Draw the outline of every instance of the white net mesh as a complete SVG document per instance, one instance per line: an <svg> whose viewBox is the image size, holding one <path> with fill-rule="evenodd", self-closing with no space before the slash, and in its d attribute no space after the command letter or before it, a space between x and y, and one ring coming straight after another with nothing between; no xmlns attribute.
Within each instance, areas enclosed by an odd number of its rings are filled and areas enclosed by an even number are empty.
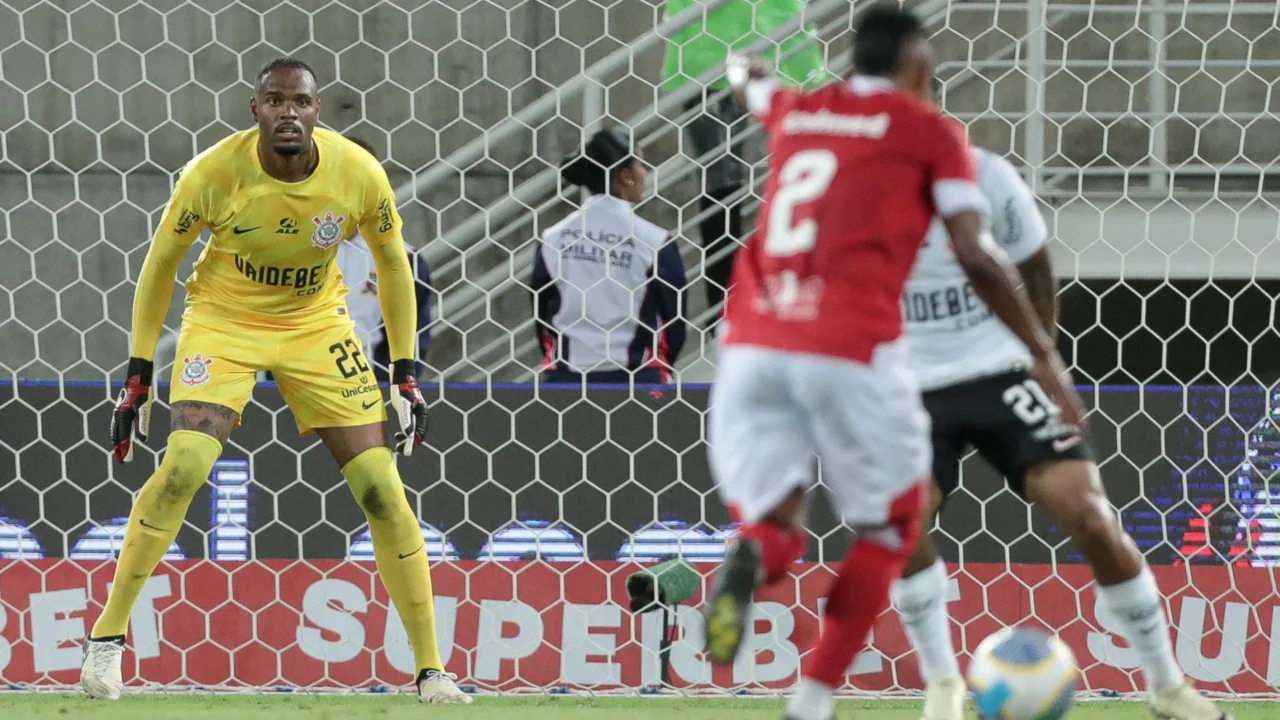
<svg viewBox="0 0 1280 720"><path fill-rule="evenodd" d="M123 373L134 281L175 171L196 152L247 124L248 79L267 58L293 52L314 66L323 84L323 123L371 141L399 189L408 242L424 248L437 298L430 372L450 384L434 392L432 450L401 465L433 557L443 656L468 685L486 688L634 688L659 682L660 614L629 615L623 583L636 566L680 554L696 563L718 560L729 521L710 489L701 427L715 350L696 328L680 368L681 389L538 391L525 384L538 364L526 287L535 234L572 208L554 167L590 128L618 124L630 128L656 170L642 216L677 231L692 283L687 317L700 329L712 316L703 272L727 251L702 239L714 152L701 152L682 129L701 113L693 88L663 92L661 64L666 41L693 16L666 20L661 5L642 0L372 2L6 0L0 4L0 122L5 132L0 178L0 367L6 380L0 406L0 675L11 682L72 683L81 658L76 644L100 608L132 495L154 467L161 437L130 467L111 466L105 448L108 388ZM1095 407L1095 443L1112 498L1171 598L1179 661L1211 690L1272 695L1280 670L1272 636L1279 596L1267 567L1280 552L1269 480L1280 455L1268 388L1280 378L1273 299L1280 290L1275 181L1280 132L1275 95L1280 35L1273 2L1009 2L919 3L936 34L947 109L969 126L974 140L1025 167L1043 203L1063 288L1063 343ZM367 529L323 446L297 435L277 392L264 384L134 615L127 680L169 685L359 687L405 683L412 668L404 633L373 574ZM1133 691L1135 658L1096 611L1081 558L979 465L970 463L938 536L955 578L952 608L960 647L970 649L993 628L1031 617L1060 631L1078 653L1091 691ZM794 584L765 599L750 655L731 673L713 675L698 653L700 618L681 606L669 678L677 686L787 688L812 637L827 569L806 564ZM904 692L921 684L897 622L887 616L849 678L861 691ZM833 70L843 69L848 48L848 3L812 1L806 11ZM820 507L814 519L817 563L841 555L845 535ZM754 214L761 173L719 201ZM747 128L733 154L760 160L759 128ZM169 361L171 331L157 360Z"/></svg>

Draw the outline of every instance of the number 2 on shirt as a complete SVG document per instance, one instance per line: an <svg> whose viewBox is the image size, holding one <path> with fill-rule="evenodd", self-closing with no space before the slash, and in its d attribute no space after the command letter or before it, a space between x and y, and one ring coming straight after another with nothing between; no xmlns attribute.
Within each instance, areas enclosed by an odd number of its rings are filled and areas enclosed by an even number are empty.
<svg viewBox="0 0 1280 720"><path fill-rule="evenodd" d="M818 229L817 223L811 219L794 222L796 207L816 201L828 190L837 170L837 156L829 150L805 150L795 154L784 163L778 174L778 186L772 199L767 236L764 249L768 255L782 257L805 253L812 250L816 241Z"/></svg>

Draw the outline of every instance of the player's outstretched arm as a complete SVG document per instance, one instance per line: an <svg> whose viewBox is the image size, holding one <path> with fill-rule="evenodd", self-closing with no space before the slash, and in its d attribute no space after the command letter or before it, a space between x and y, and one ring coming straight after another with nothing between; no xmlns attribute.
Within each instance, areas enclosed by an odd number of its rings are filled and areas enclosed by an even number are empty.
<svg viewBox="0 0 1280 720"><path fill-rule="evenodd" d="M379 302L381 307L391 363L390 392L391 405L397 421L395 436L395 450L408 457L424 441L428 423L427 408L417 382L416 371L417 298L413 271L401 232L402 223L395 206L395 196L385 173L380 167L371 164L370 171L374 174L365 197L365 207L359 230L369 246L377 277Z"/></svg>
<svg viewBox="0 0 1280 720"><path fill-rule="evenodd" d="M758 117L766 116L770 109L772 97L779 87L778 81L772 76L767 67L760 59L745 54L733 54L726 60L726 78L735 99L739 105Z"/></svg>
<svg viewBox="0 0 1280 720"><path fill-rule="evenodd" d="M180 177L153 236L138 279L132 313L131 347L125 383L113 412L110 433L116 463L130 462L133 455L133 438L145 442L149 431L152 374L155 348L171 303L177 271L184 256L206 225L207 207L204 187L190 167Z"/></svg>
<svg viewBox="0 0 1280 720"><path fill-rule="evenodd" d="M954 213L944 219L956 258L978 294L993 312L1029 349L1036 363L1031 372L1062 410L1062 420L1069 425L1080 425L1085 413L1080 399L1071 387L1065 368L1049 335L1039 321L1029 300L1018 288L1018 280L1013 267L988 233L983 230L981 218L976 210Z"/></svg>
<svg viewBox="0 0 1280 720"><path fill-rule="evenodd" d="M398 422L395 438L397 451L408 457L424 441L427 428L427 409L417 382L416 340L417 326L417 299L412 269L397 227L392 239L379 246L370 245L377 276L380 304L383 315L391 361L390 387L391 405Z"/></svg>

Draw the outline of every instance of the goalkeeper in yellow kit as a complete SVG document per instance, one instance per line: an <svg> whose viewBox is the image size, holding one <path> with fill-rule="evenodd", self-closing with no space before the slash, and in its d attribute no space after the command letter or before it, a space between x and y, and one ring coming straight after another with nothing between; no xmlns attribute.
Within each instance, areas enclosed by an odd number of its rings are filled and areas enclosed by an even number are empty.
<svg viewBox="0 0 1280 720"><path fill-rule="evenodd" d="M405 626L416 659L418 696L423 702L470 703L444 668L436 645L431 580L419 522L409 504L390 449L385 445L385 406L348 314L336 258L338 245L358 231L366 240L374 259L392 364L390 399L397 417L396 450L407 456L423 442L428 415L415 378L416 297L393 190L374 156L337 134L315 127L320 108L315 75L301 60L284 58L269 63L258 75L250 109L258 127L232 135L191 160L183 170L153 238L137 285L127 379L113 414L111 432L116 462L130 461L134 436L146 441L154 354L180 261L205 227L212 235L186 284L187 295L171 384L172 422L163 461L141 490L131 511L108 602L87 639L80 684L91 697L115 699L122 693L121 659L131 610L143 586L175 538L195 491L208 477L251 394L258 371L272 371L302 433L316 432L336 460L369 521L379 574Z"/></svg>

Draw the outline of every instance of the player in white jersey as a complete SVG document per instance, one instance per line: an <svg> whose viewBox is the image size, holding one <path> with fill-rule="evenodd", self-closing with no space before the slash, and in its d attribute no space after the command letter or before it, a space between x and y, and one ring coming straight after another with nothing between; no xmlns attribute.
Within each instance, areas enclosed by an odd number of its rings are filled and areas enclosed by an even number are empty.
<svg viewBox="0 0 1280 720"><path fill-rule="evenodd" d="M1174 658L1162 598L1141 554L1121 527L1107 499L1087 443L1077 429L1058 422L1058 410L1026 370L1032 361L1025 347L990 311L976 294L951 251L944 225L936 219L912 270L902 301L912 362L932 424L933 478L926 528L930 526L945 497L959 486L960 459L971 446L1002 474L1016 494L1044 508L1073 540L1094 569L1099 597L1141 659L1154 716L1170 720L1220 720L1229 717L1188 685ZM966 690L954 653L946 611L947 572L928 533L923 535L892 594L918 658L927 687L923 720L962 720ZM1057 284L1046 245L1047 231L1032 194L1009 162L993 153L974 148L978 182L991 207L989 228L996 243L1017 267L1026 290L1047 332L1057 339Z"/></svg>
<svg viewBox="0 0 1280 720"><path fill-rule="evenodd" d="M935 220L917 257L902 300L902 308L911 347L912 365L923 393L984 376L1027 368L1032 360L1029 351L989 310L973 289L950 248L944 225ZM1056 315L1056 282L1045 246L1047 231L1031 193L1008 161L980 148L972 149L979 185L991 205L988 227L997 245L1019 269L1031 301L1050 335L1056 338L1056 327L1050 326Z"/></svg>

